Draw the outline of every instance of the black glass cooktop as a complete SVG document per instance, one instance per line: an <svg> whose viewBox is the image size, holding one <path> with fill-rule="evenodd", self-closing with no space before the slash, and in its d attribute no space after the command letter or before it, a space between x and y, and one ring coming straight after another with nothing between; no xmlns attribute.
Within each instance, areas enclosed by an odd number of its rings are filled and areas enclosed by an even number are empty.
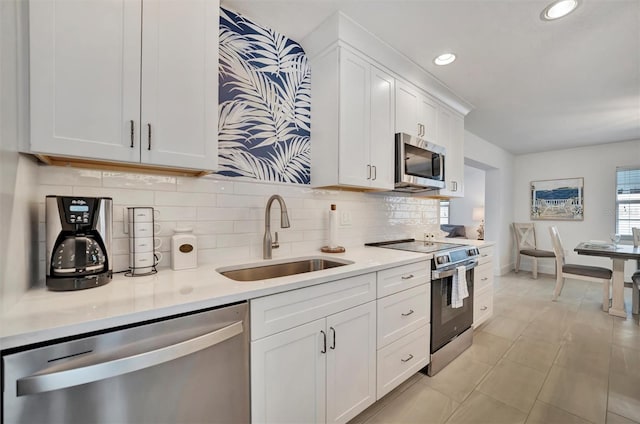
<svg viewBox="0 0 640 424"><path fill-rule="evenodd" d="M372 243L365 243L365 246L380 247L414 252L427 253L431 253L465 246L461 244L446 243L440 242L418 241L414 239L404 239L402 240L397 240Z"/></svg>

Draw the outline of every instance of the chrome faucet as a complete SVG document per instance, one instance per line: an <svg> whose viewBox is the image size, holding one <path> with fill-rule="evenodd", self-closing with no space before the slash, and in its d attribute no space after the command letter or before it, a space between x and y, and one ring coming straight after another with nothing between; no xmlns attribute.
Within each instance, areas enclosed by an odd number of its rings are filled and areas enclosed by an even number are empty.
<svg viewBox="0 0 640 424"><path fill-rule="evenodd" d="M265 215L265 231L263 241L263 259L272 259L272 248L279 248L278 237L278 232L275 233L275 242L272 243L272 240L270 230L270 211L273 201L277 200L280 206L281 212L281 220L280 224L281 228L289 228L290 226L286 205L283 198L279 195L274 195L269 198L266 206Z"/></svg>

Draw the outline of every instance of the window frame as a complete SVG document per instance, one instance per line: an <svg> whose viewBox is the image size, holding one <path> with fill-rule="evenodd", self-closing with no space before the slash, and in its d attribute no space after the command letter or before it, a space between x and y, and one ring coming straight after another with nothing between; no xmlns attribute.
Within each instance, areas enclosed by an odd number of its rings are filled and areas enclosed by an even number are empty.
<svg viewBox="0 0 640 424"><path fill-rule="evenodd" d="M638 208L640 208L640 192L638 198L638 199L620 201L619 197L619 188L618 179L620 172L629 171L636 171L640 173L640 164L635 166L620 166L616 167L615 178L615 220L614 225L616 233L620 233L620 205L623 204L638 205ZM621 234L621 240L633 240L633 236L631 232L630 234ZM640 227L640 223L638 226Z"/></svg>
<svg viewBox="0 0 640 424"><path fill-rule="evenodd" d="M448 199L444 199L439 201L439 224L441 225L445 225L449 224L450 212L450 200ZM443 218L442 212L445 208L447 212L446 215L446 222L443 222L442 218ZM447 204L444 207L443 204Z"/></svg>

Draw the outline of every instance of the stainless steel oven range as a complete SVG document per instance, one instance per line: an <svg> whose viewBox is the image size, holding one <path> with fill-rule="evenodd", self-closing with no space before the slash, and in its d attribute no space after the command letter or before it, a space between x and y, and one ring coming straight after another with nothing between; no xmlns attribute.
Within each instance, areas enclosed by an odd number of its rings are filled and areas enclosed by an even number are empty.
<svg viewBox="0 0 640 424"><path fill-rule="evenodd" d="M382 247L415 252L430 253L434 255L431 265L431 342L430 350L431 358L429 365L421 371L432 377L471 345L473 340L473 291L474 269L477 265L478 249L471 246L447 243L417 241L413 239L406 239L379 243L368 243L367 246ZM464 299L461 307L453 308L452 303L452 290L454 278L459 268L465 275L469 296Z"/></svg>

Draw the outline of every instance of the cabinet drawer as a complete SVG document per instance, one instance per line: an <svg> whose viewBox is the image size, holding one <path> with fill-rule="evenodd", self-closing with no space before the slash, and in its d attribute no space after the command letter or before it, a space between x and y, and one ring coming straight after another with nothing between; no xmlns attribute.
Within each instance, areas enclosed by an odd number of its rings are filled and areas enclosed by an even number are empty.
<svg viewBox="0 0 640 424"><path fill-rule="evenodd" d="M382 297L426 283L430 281L430 261L427 260L396 267L377 272L377 284L378 298Z"/></svg>
<svg viewBox="0 0 640 424"><path fill-rule="evenodd" d="M378 319L377 334L377 342L378 348L385 346L397 340L411 332L429 323L430 319L430 284L425 284L420 286L391 295L378 300L377 305L377 315Z"/></svg>
<svg viewBox="0 0 640 424"><path fill-rule="evenodd" d="M383 348L378 350L377 359L377 400L381 398L429 363L430 357L429 353L430 347L430 326L426 325L391 344Z"/></svg>
<svg viewBox="0 0 640 424"><path fill-rule="evenodd" d="M492 262L479 265L474 269L474 288L475 292L477 292L488 286L491 286L493 283L493 271Z"/></svg>
<svg viewBox="0 0 640 424"><path fill-rule="evenodd" d="M490 286L478 292L474 297L474 314L473 325L475 329L493 315L493 287Z"/></svg>
<svg viewBox="0 0 640 424"><path fill-rule="evenodd" d="M341 311L375 299L376 279L375 272L335 281L255 299L250 301L251 319L251 339L255 340Z"/></svg>
<svg viewBox="0 0 640 424"><path fill-rule="evenodd" d="M479 250L480 256L478 260L479 264L489 263L492 261L493 255L493 246L486 246L479 248Z"/></svg>

